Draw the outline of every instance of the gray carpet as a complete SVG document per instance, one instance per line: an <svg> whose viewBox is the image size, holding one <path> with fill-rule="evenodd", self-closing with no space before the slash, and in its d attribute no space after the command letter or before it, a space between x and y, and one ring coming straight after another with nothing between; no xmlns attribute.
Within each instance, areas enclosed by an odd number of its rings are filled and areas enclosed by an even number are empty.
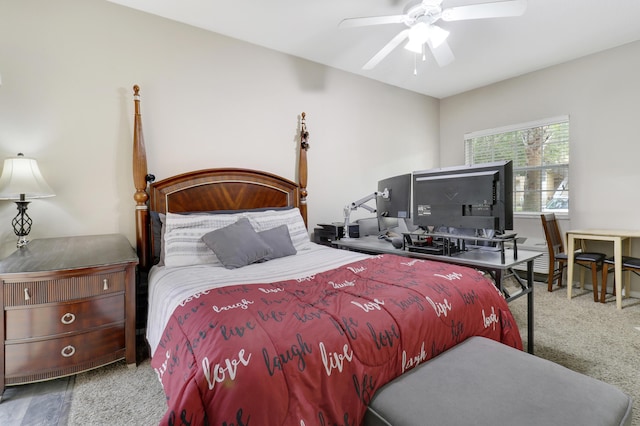
<svg viewBox="0 0 640 426"><path fill-rule="evenodd" d="M565 288L551 293L546 292L546 284L536 284L535 295L535 354L577 371L615 385L633 397L635 402L633 425L640 425L640 329L640 299L625 299L623 310L617 310L612 296L606 304L594 303L591 293L576 291L579 295L568 301ZM135 369L130 369L120 362L107 367L78 375L74 386L69 417L69 425L103 425L108 424L151 425L158 424L166 408L163 391L147 359ZM520 298L510 305L521 330L526 348L526 298Z"/></svg>
<svg viewBox="0 0 640 426"><path fill-rule="evenodd" d="M134 368L127 367L124 361L112 364L106 367L90 371L76 376L69 416L69 425L128 425L132 426L157 425L165 413L167 407L163 390L148 359Z"/></svg>
<svg viewBox="0 0 640 426"><path fill-rule="evenodd" d="M573 290L573 299L567 299L566 286L550 293L546 290L547 284L536 283L534 293L534 355L550 360L573 370L617 386L633 398L634 404L632 425L640 426L640 299L623 299L623 310L616 309L615 298L609 294L605 304L593 302L593 295L592 291ZM526 347L526 299L523 297L511 303L510 308L516 318Z"/></svg>

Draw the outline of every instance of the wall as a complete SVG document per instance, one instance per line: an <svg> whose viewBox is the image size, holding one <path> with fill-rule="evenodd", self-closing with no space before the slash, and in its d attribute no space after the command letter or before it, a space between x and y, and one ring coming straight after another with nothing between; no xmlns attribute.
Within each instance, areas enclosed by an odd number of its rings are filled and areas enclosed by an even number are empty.
<svg viewBox="0 0 640 426"><path fill-rule="evenodd" d="M29 212L34 221L31 238L119 232L134 242L134 191L131 174L131 151L133 104L131 86L141 85L143 123L150 170L159 179L188 170L213 167L242 167L262 169L295 180L298 141L296 137L300 112L306 112L311 148L309 152L309 225L342 219L342 206L375 190L378 179L410 171L437 166L439 154L439 100L375 82L350 74L100 0L23 0L3 2L0 18L0 157L14 156L18 152L37 158L43 174L58 196L31 202ZM16 242L9 222L15 214L15 203L0 200L0 244L7 250Z"/></svg>
<svg viewBox="0 0 640 426"><path fill-rule="evenodd" d="M639 229L640 198L634 195L634 187L640 180L640 170L637 162L640 157L640 147L637 126L639 117L638 98L640 91L640 41L630 44L441 100L440 107L441 156L439 161L444 166L464 163L463 135L467 132L498 127L566 114L570 115L570 185L571 191L570 216L560 224L564 230L583 228L623 228ZM515 227L520 235L543 238L540 218L517 218ZM611 251L611 247L592 244L591 249ZM640 242L635 242L634 254L640 256ZM634 291L640 291L640 281L634 283Z"/></svg>

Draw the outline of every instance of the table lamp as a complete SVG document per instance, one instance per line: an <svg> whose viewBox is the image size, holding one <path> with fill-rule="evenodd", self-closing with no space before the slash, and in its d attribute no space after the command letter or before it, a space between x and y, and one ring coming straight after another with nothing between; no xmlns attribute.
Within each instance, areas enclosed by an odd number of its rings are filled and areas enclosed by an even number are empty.
<svg viewBox="0 0 640 426"><path fill-rule="evenodd" d="M27 158L20 152L17 157L4 159L4 164L0 178L0 200L12 200L16 201L18 213L12 221L14 232L18 237L17 248L23 247L28 243L27 236L31 230L32 220L26 212L29 203L26 199L42 198L55 196L55 194L44 179L40 171L36 160L32 158Z"/></svg>

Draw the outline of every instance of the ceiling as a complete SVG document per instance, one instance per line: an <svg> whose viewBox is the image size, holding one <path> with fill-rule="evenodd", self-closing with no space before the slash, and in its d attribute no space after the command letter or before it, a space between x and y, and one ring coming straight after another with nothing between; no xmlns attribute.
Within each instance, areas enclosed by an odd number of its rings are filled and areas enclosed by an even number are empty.
<svg viewBox="0 0 640 426"><path fill-rule="evenodd" d="M444 67L439 67L428 51L425 60L401 47L396 48L372 70L363 70L362 66L399 32L407 27L403 23L340 29L338 25L344 18L403 14L410 0L128 0L107 0L132 8L188 24L224 35L433 97L442 98L631 42L640 39L640 0L529 0L524 16L448 22L439 21L438 25L450 32L448 42L456 60ZM480 3L492 0L443 0L442 8Z"/></svg>

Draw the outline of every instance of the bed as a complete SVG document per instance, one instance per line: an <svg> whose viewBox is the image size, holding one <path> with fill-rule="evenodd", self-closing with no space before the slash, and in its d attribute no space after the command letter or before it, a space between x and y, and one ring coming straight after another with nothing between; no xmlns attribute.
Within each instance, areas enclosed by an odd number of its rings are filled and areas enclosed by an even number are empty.
<svg viewBox="0 0 640 426"><path fill-rule="evenodd" d="M483 336L522 350L521 335L504 299L491 280L473 269L445 263L387 255L373 256L312 244L307 231L307 164L308 134L304 112L299 118L298 182L258 170L220 168L188 172L155 182L147 168L140 110L139 86L134 86L134 149L133 168L136 209L136 241L141 271L148 271L148 312L146 334L153 366L166 393L167 411L162 424L271 425L362 425L367 405L378 388L473 336Z"/></svg>

